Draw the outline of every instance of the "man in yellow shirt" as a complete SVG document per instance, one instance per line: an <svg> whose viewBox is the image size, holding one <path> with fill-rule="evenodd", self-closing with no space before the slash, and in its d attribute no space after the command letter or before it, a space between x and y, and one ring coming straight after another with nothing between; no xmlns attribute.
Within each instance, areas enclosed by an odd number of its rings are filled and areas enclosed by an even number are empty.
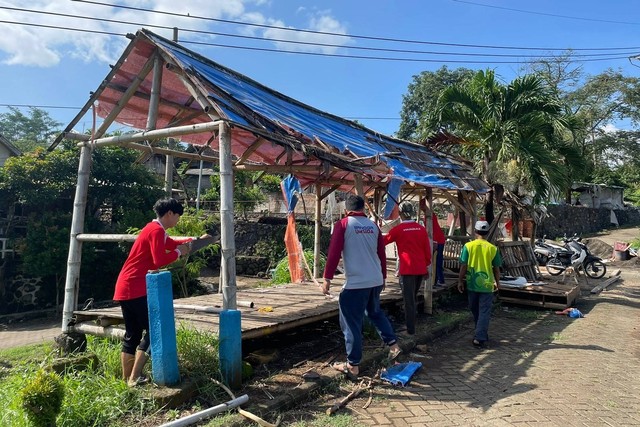
<svg viewBox="0 0 640 427"><path fill-rule="evenodd" d="M483 347L488 338L488 331L493 301L493 292L499 288L500 271L499 267L503 262L497 247L484 239L489 231L489 224L485 221L476 221L475 228L476 239L465 244L460 255L461 266L459 275L458 288L459 292L463 292L466 284L468 295L469 306L475 320L475 334L472 342L475 347Z"/></svg>

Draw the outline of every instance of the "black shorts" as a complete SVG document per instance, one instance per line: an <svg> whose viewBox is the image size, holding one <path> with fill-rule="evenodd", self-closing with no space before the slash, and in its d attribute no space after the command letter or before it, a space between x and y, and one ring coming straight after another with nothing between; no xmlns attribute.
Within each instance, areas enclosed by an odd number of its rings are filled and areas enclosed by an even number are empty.
<svg viewBox="0 0 640 427"><path fill-rule="evenodd" d="M147 297L143 296L135 299L129 300L119 301L121 308L124 320L126 332L122 344L122 352L134 355L137 349L148 353L150 343L148 334L149 326L149 321L147 301Z"/></svg>

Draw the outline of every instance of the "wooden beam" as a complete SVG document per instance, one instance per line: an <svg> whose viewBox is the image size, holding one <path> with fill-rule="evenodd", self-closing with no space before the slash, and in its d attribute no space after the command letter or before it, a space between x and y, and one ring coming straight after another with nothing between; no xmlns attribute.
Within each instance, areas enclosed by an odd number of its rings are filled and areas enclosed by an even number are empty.
<svg viewBox="0 0 640 427"><path fill-rule="evenodd" d="M599 285L593 288L590 292L591 294L595 294L599 293L607 288L607 287L621 279L620 274L620 270L618 269L617 271L613 273L612 277L611 277Z"/></svg>
<svg viewBox="0 0 640 427"><path fill-rule="evenodd" d="M261 137L260 137L250 145L245 151L242 155L235 163L236 166L243 164L266 140Z"/></svg>
<svg viewBox="0 0 640 427"><path fill-rule="evenodd" d="M321 195L320 199L323 200L327 197L332 193L337 190L340 186L339 184L334 184L332 187Z"/></svg>
<svg viewBox="0 0 640 427"><path fill-rule="evenodd" d="M278 165L256 164L242 164L233 166L235 170L260 171L272 172L281 173L286 172L291 173L308 171L309 172L318 170L318 166L312 165Z"/></svg>
<svg viewBox="0 0 640 427"><path fill-rule="evenodd" d="M94 138L100 138L106 131L113 122L114 120L127 104L130 99L134 96L138 88L152 69L154 65L154 60L157 55L151 55L138 74L134 79L113 108L105 118L101 126L95 131Z"/></svg>

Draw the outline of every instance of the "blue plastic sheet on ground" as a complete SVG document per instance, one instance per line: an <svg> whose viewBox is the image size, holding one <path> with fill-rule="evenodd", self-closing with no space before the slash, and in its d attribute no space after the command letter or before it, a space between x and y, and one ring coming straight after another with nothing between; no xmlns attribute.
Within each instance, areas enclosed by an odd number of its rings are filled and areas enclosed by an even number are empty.
<svg viewBox="0 0 640 427"><path fill-rule="evenodd" d="M381 379L390 383L394 385L399 385L404 387L410 380L416 371L422 367L422 362L407 362L403 363L397 364L387 369L381 373Z"/></svg>

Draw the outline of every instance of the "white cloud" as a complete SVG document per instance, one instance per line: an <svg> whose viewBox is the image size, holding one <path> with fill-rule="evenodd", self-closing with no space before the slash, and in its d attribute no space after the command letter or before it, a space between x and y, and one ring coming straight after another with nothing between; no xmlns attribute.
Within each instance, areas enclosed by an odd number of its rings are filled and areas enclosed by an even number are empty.
<svg viewBox="0 0 640 427"><path fill-rule="evenodd" d="M613 124L606 124L605 126L601 127L601 131L606 134L612 134L620 130L620 129Z"/></svg>
<svg viewBox="0 0 640 427"><path fill-rule="evenodd" d="M123 34L133 33L143 26L167 38L172 37L174 27L259 36L267 38L336 45L326 47L294 44L272 41L278 49L293 51L309 51L332 53L349 42L348 38L335 36L256 27L234 26L206 20L104 6L74 1L48 0L0 0L0 20L15 21L23 24L3 24L3 35L0 39L0 60L7 65L21 65L47 67L56 66L66 56L85 60L112 63L116 60L129 40L124 37L23 25L26 23ZM243 21L294 28L281 20L265 16L260 10L268 10L270 2L266 0L123 0L117 4L131 7L204 17ZM307 21L298 27L316 31L346 34L346 27L332 16L330 11L314 11L299 9ZM179 35L180 40L211 41L216 36L189 32L182 30ZM106 19L112 22L56 16L54 13ZM3 6L45 12L39 13L1 9ZM153 27L166 25L167 29Z"/></svg>

